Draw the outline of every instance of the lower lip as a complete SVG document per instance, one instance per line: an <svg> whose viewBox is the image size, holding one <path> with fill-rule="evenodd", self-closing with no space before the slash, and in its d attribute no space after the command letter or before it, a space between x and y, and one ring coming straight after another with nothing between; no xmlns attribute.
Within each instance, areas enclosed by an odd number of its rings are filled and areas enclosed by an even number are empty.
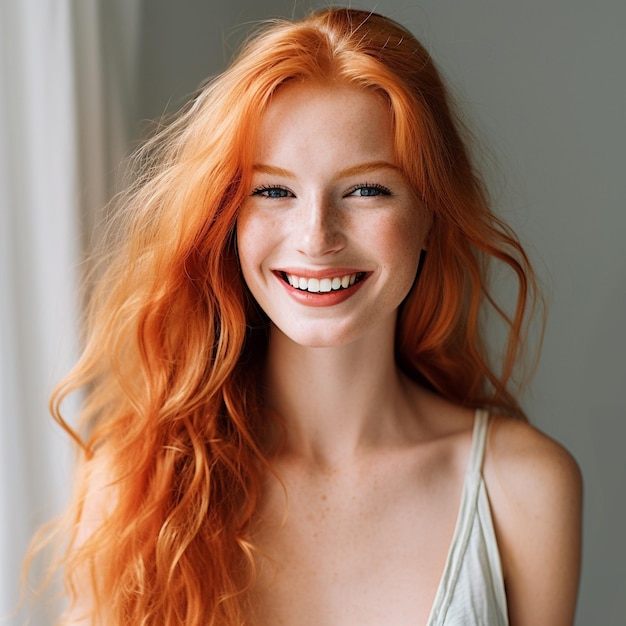
<svg viewBox="0 0 626 626"><path fill-rule="evenodd" d="M335 291L315 293L297 289L293 287L282 279L278 274L276 277L291 297L301 304L312 307L330 307L342 303L354 295L368 278L370 274L366 274L362 280L347 288Z"/></svg>

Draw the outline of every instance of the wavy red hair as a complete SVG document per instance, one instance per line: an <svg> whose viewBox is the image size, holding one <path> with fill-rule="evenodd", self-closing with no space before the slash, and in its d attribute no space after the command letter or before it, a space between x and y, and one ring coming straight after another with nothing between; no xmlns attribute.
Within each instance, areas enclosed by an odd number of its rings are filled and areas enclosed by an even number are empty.
<svg viewBox="0 0 626 626"><path fill-rule="evenodd" d="M234 237L238 208L249 192L251 153L259 121L273 94L290 80L347 83L383 94L393 115L398 162L434 220L426 256L418 282L402 305L397 328L396 349L398 363L412 378L452 401L471 407L485 406L522 417L523 413L508 389L524 338L525 312L534 300L534 277L525 254L513 233L493 214L460 135L445 88L428 53L407 30L380 15L349 9L326 9L297 22L274 22L249 41L231 67L198 94L185 111L137 152L138 175L122 198L113 252L101 260L102 273L90 299L85 347L79 363L53 394L52 413L85 451L71 507L55 528L67 538L60 561L71 605L81 578L91 579L94 618L109 624L232 625L244 623L244 594L254 580L253 550L246 533L259 499L263 474L271 470L258 436L267 418L256 382L263 358L268 323L250 297L238 268ZM481 328L482 310L495 302L490 294L486 271L488 259L500 261L513 271L519 282L518 300L510 317L498 309L510 330L499 369L490 365ZM115 495L92 533L80 533L91 488L89 466L102 461ZM81 388L87 390L79 428L75 432L62 419L60 405L66 394Z"/></svg>

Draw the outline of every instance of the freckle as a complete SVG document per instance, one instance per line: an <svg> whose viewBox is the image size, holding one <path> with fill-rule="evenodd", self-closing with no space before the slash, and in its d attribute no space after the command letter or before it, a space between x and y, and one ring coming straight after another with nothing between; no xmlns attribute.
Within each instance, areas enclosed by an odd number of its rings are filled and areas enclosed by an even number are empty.
<svg viewBox="0 0 626 626"><path fill-rule="evenodd" d="M321 498L321 500L325 501L327 500L327 496L326 495L322 495Z"/></svg>

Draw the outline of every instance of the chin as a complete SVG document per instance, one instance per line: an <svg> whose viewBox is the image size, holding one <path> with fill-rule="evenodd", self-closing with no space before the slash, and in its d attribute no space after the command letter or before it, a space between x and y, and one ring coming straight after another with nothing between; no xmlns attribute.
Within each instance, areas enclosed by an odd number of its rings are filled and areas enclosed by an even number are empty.
<svg viewBox="0 0 626 626"><path fill-rule="evenodd" d="M369 337L373 340L383 328L378 325L369 326L366 322L357 323L352 319L352 323L342 324L337 320L320 320L294 327L290 324L273 325L275 329L285 338L294 344L306 348L337 348L356 343ZM394 324L394 315L388 322Z"/></svg>
<svg viewBox="0 0 626 626"><path fill-rule="evenodd" d="M326 348L339 347L351 343L357 339L359 334L352 329L352 333L347 329L341 330L336 323L331 329L328 324L324 324L321 329L318 324L310 324L307 329L302 327L294 328L288 324L282 325L278 325L274 324L274 329L284 338L296 345L306 348Z"/></svg>

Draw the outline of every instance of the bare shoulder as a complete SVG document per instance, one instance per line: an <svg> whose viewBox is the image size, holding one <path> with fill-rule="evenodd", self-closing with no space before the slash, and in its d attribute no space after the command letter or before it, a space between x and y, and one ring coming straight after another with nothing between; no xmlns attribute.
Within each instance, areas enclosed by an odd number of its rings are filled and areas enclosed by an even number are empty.
<svg viewBox="0 0 626 626"><path fill-rule="evenodd" d="M546 499L552 502L554 497L575 497L580 494L582 481L580 471L574 458L563 446L531 425L522 421L500 416L491 418L485 463L486 480L492 479L505 485L512 504L515 500L524 505L525 511L529 505L532 509Z"/></svg>
<svg viewBox="0 0 626 626"><path fill-rule="evenodd" d="M71 556L72 570L69 574L72 582L72 592L69 597L68 607L64 619L77 626L85 626L100 623L91 613L96 605L94 598L94 588L98 584L93 575L93 571L101 571L107 564L100 562L93 540L101 530L117 501L117 483L106 451L102 449L94 453L91 458L82 460L77 469L76 494L77 520L74 537L68 549Z"/></svg>
<svg viewBox="0 0 626 626"><path fill-rule="evenodd" d="M582 487L581 473L575 460L565 448L529 424L503 417L494 417L491 422L483 473L489 495L503 567L511 624L520 625L544 623L570 625L573 621L580 565L580 554Z"/></svg>

